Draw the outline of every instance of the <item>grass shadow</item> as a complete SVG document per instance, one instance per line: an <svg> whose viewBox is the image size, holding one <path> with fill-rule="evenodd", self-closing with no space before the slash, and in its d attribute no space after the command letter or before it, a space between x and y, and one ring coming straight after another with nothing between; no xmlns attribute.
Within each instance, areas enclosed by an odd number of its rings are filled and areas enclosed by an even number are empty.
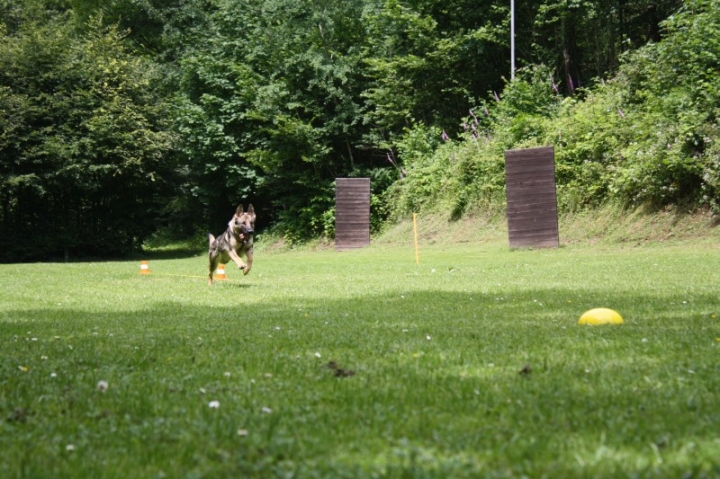
<svg viewBox="0 0 720 479"><path fill-rule="evenodd" d="M7 421L9 433L0 438L11 473L31 451L38 465L57 452L66 456L50 459L48 471L91 476L104 470L140 471L161 470L173 478L191 470L202 476L268 477L252 469L295 471L297 477L369 477L393 470L397 477L626 476L650 474L658 450L664 455L666 476L682 477L689 451L696 464L716 452L717 415L713 411L720 382L714 358L709 319L688 311L687 294L665 295L614 293L612 299L620 311L635 311L622 327L580 327L575 324L585 301L609 300L601 291L586 291L583 299L574 288L541 288L506 294L433 290L399 294L394 291L333 299L296 296L241 302L222 294L212 298L217 304L195 304L193 298L129 304L126 311L44 308L5 311L1 320L7 340L0 370L5 390L0 413ZM67 462L65 448L41 449L49 431L93 452L80 463ZM694 295L693 300L708 309L720 306L713 295ZM337 377L327 365L332 361L355 372L351 377ZM257 285L222 281L217 287L246 289ZM98 379L109 381L108 391L97 391ZM525 363L533 369L519 375Z"/></svg>

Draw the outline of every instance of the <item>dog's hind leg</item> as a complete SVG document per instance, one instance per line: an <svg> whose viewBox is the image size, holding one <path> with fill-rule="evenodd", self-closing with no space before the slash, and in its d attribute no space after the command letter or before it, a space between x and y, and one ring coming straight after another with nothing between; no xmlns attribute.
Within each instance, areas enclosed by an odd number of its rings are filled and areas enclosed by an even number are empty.
<svg viewBox="0 0 720 479"><path fill-rule="evenodd" d="M213 275L217 267L217 264L214 264L212 257L211 257L209 261L209 270L208 281L208 285L212 286L213 282Z"/></svg>
<svg viewBox="0 0 720 479"><path fill-rule="evenodd" d="M208 278L208 285L211 286L213 285L213 276L215 269L212 264L210 266Z"/></svg>
<svg viewBox="0 0 720 479"><path fill-rule="evenodd" d="M215 242L215 238L212 234L208 233L209 247L209 266L208 285L212 286L213 282L213 275L218 265L218 254L217 250L213 248Z"/></svg>

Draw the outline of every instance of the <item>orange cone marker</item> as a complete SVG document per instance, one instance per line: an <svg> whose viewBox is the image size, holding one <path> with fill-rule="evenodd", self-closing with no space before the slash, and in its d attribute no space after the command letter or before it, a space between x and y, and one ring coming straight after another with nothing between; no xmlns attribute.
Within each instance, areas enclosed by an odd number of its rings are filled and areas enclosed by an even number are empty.
<svg viewBox="0 0 720 479"><path fill-rule="evenodd" d="M219 264L217 268L216 273L215 279L218 280L226 280L225 268L223 264Z"/></svg>
<svg viewBox="0 0 720 479"><path fill-rule="evenodd" d="M149 267L149 262L147 261L141 261L140 270L140 274L143 275L147 275L151 274Z"/></svg>

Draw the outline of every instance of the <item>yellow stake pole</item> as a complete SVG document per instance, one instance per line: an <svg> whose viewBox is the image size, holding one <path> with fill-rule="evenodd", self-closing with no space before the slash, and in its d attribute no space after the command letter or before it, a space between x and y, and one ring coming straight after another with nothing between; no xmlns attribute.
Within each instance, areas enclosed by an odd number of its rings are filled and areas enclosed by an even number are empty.
<svg viewBox="0 0 720 479"><path fill-rule="evenodd" d="M414 236L415 256L415 260L416 264L419 264L419 260L418 241L417 230L416 213L413 213L413 228Z"/></svg>

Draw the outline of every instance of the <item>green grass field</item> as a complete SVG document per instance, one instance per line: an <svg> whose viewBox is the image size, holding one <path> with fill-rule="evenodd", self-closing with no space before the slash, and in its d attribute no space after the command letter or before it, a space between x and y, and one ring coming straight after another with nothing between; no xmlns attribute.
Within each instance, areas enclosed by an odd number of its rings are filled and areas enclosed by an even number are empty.
<svg viewBox="0 0 720 479"><path fill-rule="evenodd" d="M228 280L207 287L205 256L150 260L150 276L140 276L139 261L56 264L0 265L0 452L0 478L53 478L384 477L471 477L720 477L720 248L714 241L639 248L571 246L553 250L510 251L501 243L423 246L418 266L411 248L379 244L356 251L257 252L253 271L246 277L228 266ZM613 307L626 321L620 326L578 326L579 315L592 307Z"/></svg>

